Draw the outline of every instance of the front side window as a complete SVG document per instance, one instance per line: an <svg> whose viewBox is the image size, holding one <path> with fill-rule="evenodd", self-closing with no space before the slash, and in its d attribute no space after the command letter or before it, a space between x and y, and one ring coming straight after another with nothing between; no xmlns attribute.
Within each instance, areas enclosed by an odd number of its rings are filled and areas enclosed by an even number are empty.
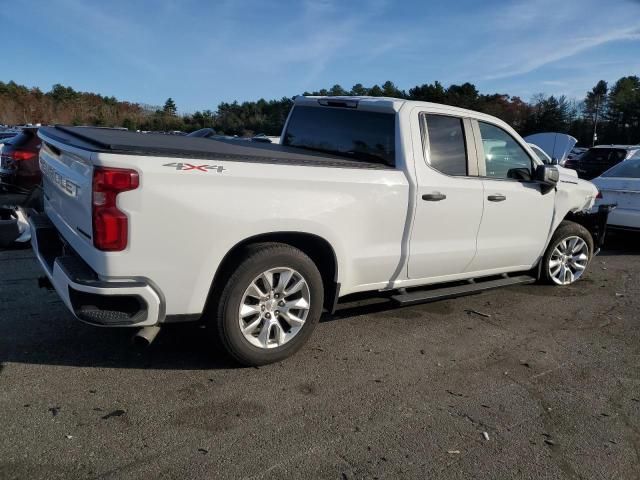
<svg viewBox="0 0 640 480"><path fill-rule="evenodd" d="M461 118L442 115L429 114L425 114L426 128L427 135L426 142L426 147L429 152L430 165L435 169L445 174L453 176L465 176L468 174L467 167L467 157L463 126L463 122Z"/></svg>
<svg viewBox="0 0 640 480"><path fill-rule="evenodd" d="M522 181L530 181L532 178L532 162L530 157L521 145L508 133L502 129L494 125L483 122L478 122L480 130L484 152L487 177L503 179L510 179Z"/></svg>
<svg viewBox="0 0 640 480"><path fill-rule="evenodd" d="M371 163L378 163L390 166L395 166L395 115L391 113L385 113L335 107L327 108L321 107L295 106L290 117L283 141L284 145L322 152L345 157L353 160Z"/></svg>

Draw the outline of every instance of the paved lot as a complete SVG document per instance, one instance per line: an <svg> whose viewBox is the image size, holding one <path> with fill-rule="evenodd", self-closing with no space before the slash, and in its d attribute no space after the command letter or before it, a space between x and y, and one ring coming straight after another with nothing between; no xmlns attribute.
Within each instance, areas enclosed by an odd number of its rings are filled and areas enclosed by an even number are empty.
<svg viewBox="0 0 640 480"><path fill-rule="evenodd" d="M35 279L40 273L29 251L0 252L0 478L377 478L550 478L639 478L640 472L640 283L640 241L616 239L593 263L589 276L575 286L562 289L535 285L509 288L477 296L400 309L374 302L345 306L339 314L322 322L307 347L291 360L258 369L238 369L209 348L198 328L165 329L150 349L141 353L130 349L130 332L91 328L73 320L53 293L35 288Z"/></svg>

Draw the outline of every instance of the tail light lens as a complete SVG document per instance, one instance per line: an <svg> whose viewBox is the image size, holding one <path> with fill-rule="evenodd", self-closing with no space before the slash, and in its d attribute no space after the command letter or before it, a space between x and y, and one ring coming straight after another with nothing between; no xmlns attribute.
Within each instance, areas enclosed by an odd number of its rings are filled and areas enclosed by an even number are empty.
<svg viewBox="0 0 640 480"><path fill-rule="evenodd" d="M94 246L98 249L104 251L120 251L126 248L128 240L128 217L116 207L116 198L119 193L136 189L139 185L139 177L136 170L108 168L95 168L93 176L93 197L92 201L93 235Z"/></svg>
<svg viewBox="0 0 640 480"><path fill-rule="evenodd" d="M2 158L11 159L9 160L19 161L30 160L36 157L37 154L33 152L22 150L15 150L11 152L1 154Z"/></svg>
<svg viewBox="0 0 640 480"><path fill-rule="evenodd" d="M601 190L600 192L599 190L596 196L596 199L602 199L603 197Z"/></svg>
<svg viewBox="0 0 640 480"><path fill-rule="evenodd" d="M28 151L20 150L15 150L11 155L12 159L16 161L29 160L30 160L36 157L36 153Z"/></svg>

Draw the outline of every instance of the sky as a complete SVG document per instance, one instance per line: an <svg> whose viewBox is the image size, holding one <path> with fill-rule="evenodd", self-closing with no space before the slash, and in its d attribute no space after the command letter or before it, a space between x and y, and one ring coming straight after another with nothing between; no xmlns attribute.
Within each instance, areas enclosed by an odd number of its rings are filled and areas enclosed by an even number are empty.
<svg viewBox="0 0 640 480"><path fill-rule="evenodd" d="M338 84L348 89L358 82L368 86L390 80L403 89L437 80L444 84L472 82L484 93L507 93L528 100L538 92L580 98L602 78L611 83L625 75L640 75L640 0L459 0L441 1L409 0L123 0L96 1L90 0L0 0L0 79L46 90L57 83L134 102L161 105L171 96L182 113L214 108L222 101L288 97Z"/></svg>

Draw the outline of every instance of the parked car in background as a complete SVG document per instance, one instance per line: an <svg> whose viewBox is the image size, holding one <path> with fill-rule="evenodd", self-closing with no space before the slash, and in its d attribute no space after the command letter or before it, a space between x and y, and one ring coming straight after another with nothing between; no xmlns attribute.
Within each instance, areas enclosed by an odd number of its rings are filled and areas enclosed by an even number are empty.
<svg viewBox="0 0 640 480"><path fill-rule="evenodd" d="M597 177L612 167L621 162L633 158L640 158L640 146L616 145L600 145L591 148L579 158L575 167L579 177L583 179L590 180Z"/></svg>
<svg viewBox="0 0 640 480"><path fill-rule="evenodd" d="M574 176L577 177L577 172L571 169L565 168L554 162L545 151L535 144L529 142L529 145L539 159L544 163L548 165L555 165L558 170L563 174L570 176Z"/></svg>
<svg viewBox="0 0 640 480"><path fill-rule="evenodd" d="M579 158L590 149L583 147L573 147L567 156L567 160L574 160Z"/></svg>
<svg viewBox="0 0 640 480"><path fill-rule="evenodd" d="M5 142L9 139L14 137L20 132L10 131L0 131L0 144L6 143Z"/></svg>
<svg viewBox="0 0 640 480"><path fill-rule="evenodd" d="M252 140L250 141L259 142L270 143L279 144L280 142L280 137L278 136L269 136L263 133L261 133L249 138Z"/></svg>
<svg viewBox="0 0 640 480"><path fill-rule="evenodd" d="M598 189L599 193L594 208L596 208L601 204L617 204L616 208L609 214L608 225L613 228L640 230L640 156L617 164L592 181Z"/></svg>
<svg viewBox="0 0 640 480"><path fill-rule="evenodd" d="M574 147L569 153L564 161L559 163L566 168L575 170L577 167L579 159L589 150L588 148L578 147Z"/></svg>
<svg viewBox="0 0 640 480"><path fill-rule="evenodd" d="M41 145L41 141L37 134L38 128L34 127L29 127L24 129L18 134L4 143L0 149L0 187L7 191L15 193L28 193L36 186L40 184L42 177L38 162L38 153Z"/></svg>
<svg viewBox="0 0 640 480"><path fill-rule="evenodd" d="M557 132L549 132L545 133L540 133L527 136L525 139L529 144L534 144L546 153L547 156L552 160L552 164L557 165L563 165L569 154L576 144L577 140L576 138L566 134Z"/></svg>
<svg viewBox="0 0 640 480"><path fill-rule="evenodd" d="M190 137L194 137L209 138L214 137L218 135L216 131L214 129L210 128L206 127L208 128L203 128L190 133L185 136Z"/></svg>

